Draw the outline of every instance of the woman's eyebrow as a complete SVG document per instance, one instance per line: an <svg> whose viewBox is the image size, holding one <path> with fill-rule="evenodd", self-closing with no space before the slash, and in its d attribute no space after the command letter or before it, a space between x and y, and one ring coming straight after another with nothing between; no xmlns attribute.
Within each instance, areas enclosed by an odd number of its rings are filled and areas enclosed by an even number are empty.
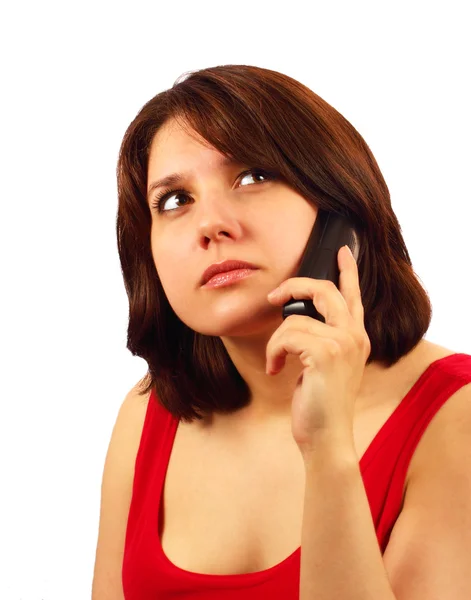
<svg viewBox="0 0 471 600"><path fill-rule="evenodd" d="M160 187L166 187L176 185L181 183L191 176L191 172L184 172L180 173L173 173L166 176L151 183L148 190L147 195L148 200L152 192L156 189ZM234 166L238 165L242 166L244 164L232 158L228 157L223 157L219 162L220 167Z"/></svg>

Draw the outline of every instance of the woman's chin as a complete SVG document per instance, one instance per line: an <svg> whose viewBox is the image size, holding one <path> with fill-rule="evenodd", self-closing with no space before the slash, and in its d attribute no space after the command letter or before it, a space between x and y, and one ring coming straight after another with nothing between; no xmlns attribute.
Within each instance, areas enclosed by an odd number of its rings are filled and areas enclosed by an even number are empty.
<svg viewBox="0 0 471 600"><path fill-rule="evenodd" d="M258 311L253 310L249 313L245 310L239 310L228 313L220 314L211 313L204 321L200 312L197 316L201 318L191 319L191 321L186 324L195 331L207 336L228 337L233 337L250 336L264 333L268 331L273 331L282 323L282 314L279 308L274 311L272 306L270 310Z"/></svg>

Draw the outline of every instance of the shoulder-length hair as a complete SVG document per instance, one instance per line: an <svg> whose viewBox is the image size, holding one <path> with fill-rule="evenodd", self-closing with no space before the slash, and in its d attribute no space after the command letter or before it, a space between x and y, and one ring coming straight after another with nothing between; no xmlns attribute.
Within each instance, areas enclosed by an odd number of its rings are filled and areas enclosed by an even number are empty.
<svg viewBox="0 0 471 600"><path fill-rule="evenodd" d="M159 402L176 418L191 422L216 412L230 413L250 403L249 388L233 364L220 338L201 334L192 330L178 318L168 302L156 270L150 247L151 214L146 198L149 150L153 137L166 121L172 118L189 127L224 155L246 164L277 173L318 209L348 216L356 229L360 246L358 264L366 330L372 345L367 364L376 361L391 366L418 344L431 324L432 308L428 295L416 276L395 214L392 210L389 191L375 158L363 138L341 114L307 87L290 77L272 70L247 65L222 65L193 72L147 102L126 130L120 149L117 167L118 198L117 237L120 262L129 304L127 349L147 362L148 371L141 383L143 395L153 389Z"/></svg>

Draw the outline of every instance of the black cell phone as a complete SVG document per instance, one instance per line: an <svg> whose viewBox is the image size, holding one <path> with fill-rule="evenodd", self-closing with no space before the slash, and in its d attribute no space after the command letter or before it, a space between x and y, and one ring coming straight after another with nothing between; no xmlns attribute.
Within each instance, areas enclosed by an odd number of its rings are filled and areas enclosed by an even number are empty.
<svg viewBox="0 0 471 600"><path fill-rule="evenodd" d="M357 233L350 220L344 216L324 210L319 210L311 233L309 238L296 276L325 280L331 280L338 289L339 285L340 270L338 266L337 256L341 246L348 245L354 257L358 260L359 246ZM304 300L291 299L283 307L283 319L292 314L306 315L325 323L325 318L315 308L312 299Z"/></svg>

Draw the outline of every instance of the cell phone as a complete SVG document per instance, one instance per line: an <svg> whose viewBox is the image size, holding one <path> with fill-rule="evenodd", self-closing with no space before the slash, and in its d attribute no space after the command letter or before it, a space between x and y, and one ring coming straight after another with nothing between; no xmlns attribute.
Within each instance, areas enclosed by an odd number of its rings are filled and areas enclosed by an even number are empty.
<svg viewBox="0 0 471 600"><path fill-rule="evenodd" d="M348 245L354 257L358 260L359 247L358 236L350 220L344 216L329 211L319 210L298 269L296 277L309 277L322 280L331 280L338 289L339 285L340 270L338 266L337 256L341 246ZM312 299L292 299L283 305L283 319L292 314L306 315L325 323L325 318L316 309Z"/></svg>

